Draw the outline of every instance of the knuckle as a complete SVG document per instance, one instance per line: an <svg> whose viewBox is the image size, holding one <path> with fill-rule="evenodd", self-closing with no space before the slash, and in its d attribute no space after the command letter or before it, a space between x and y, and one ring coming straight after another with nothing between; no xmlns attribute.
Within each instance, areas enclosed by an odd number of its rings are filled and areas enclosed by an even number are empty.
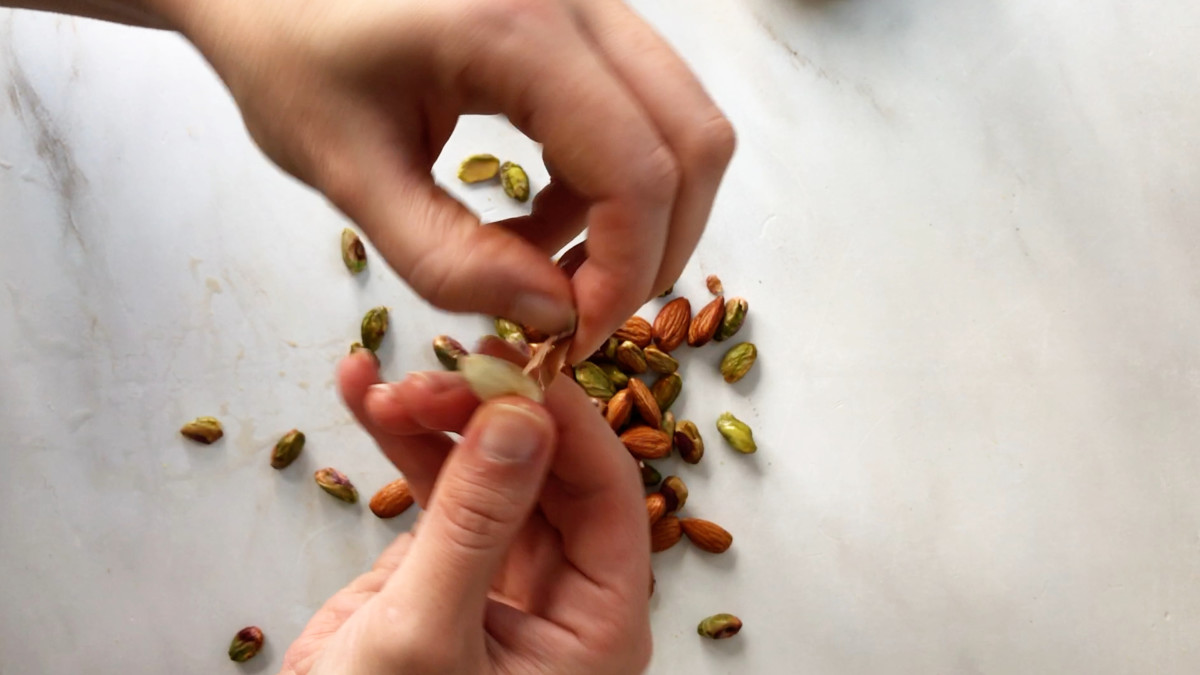
<svg viewBox="0 0 1200 675"><path fill-rule="evenodd" d="M681 181L681 165L669 148L665 143L658 146L639 167L639 170L631 172L629 176L635 194L639 194L653 202L672 201Z"/></svg>
<svg viewBox="0 0 1200 675"><path fill-rule="evenodd" d="M727 118L714 108L710 116L700 125L696 129L687 145L689 156L697 163L705 168L723 169L730 161L736 148L736 132Z"/></svg>

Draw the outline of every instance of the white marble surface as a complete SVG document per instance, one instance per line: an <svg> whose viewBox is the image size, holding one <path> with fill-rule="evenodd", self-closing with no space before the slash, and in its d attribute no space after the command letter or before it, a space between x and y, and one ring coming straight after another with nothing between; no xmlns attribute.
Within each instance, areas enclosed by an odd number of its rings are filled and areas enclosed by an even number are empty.
<svg viewBox="0 0 1200 675"><path fill-rule="evenodd" d="M691 392L682 409L701 422L732 408L755 425L761 449L755 457L732 456L709 431L709 456L701 466L680 468L692 487L691 513L726 522L737 538L731 555L709 558L683 546L657 557L654 673L1189 673L1200 672L1200 209L1200 7L1188 2L851 0L660 0L635 3L696 69L740 131L740 147L705 237L680 288L699 300L705 272L720 272L730 292L749 296L762 367L749 381L727 388L711 375L712 350L687 363ZM264 626L270 646L249 672L274 672L285 648L320 602L363 568L400 527L318 494L308 476L317 465L337 464L369 492L393 473L341 409L331 375L365 308L385 302L406 316L384 356L389 375L432 365L425 340L438 332L479 333L485 322L428 311L380 264L361 282L344 274L335 246L343 220L312 193L274 170L251 145L221 84L179 37L60 18L0 13L0 459L0 670L4 675L237 672L223 654L231 633L248 622ZM446 163L481 147L536 165L536 149L492 120L469 120L451 142ZM303 461L277 475L264 455L279 433L299 424L311 439ZM227 439L212 448L187 444L175 432L182 419L212 412L228 421ZM698 618L731 610L747 622L737 640L703 644L692 631ZM492 189L465 195L488 218L516 211Z"/></svg>

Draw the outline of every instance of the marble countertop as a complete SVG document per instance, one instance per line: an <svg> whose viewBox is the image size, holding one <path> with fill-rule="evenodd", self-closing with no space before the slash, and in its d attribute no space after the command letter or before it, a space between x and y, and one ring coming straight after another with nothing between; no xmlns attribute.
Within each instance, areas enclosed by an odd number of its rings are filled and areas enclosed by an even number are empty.
<svg viewBox="0 0 1200 675"><path fill-rule="evenodd" d="M635 5L689 61L738 129L740 145L707 232L678 289L702 300L704 274L720 273L729 292L750 298L758 374L733 388L718 382L706 351L687 363L690 395L678 405L701 424L730 408L754 425L760 453L735 457L709 432L709 455L699 467L675 467L691 486L690 512L725 523L737 538L732 552L716 558L680 546L656 557L654 673L1195 673L1200 667L1200 72L1195 46L1200 7L1187 2L850 0L638 1ZM312 490L311 470L335 464L370 492L395 474L338 402L331 378L364 309L386 303L402 318L382 357L389 376L433 366L427 339L444 331L469 338L486 330L485 320L431 311L379 263L361 280L346 275L336 250L343 219L312 192L274 169L251 144L221 83L180 37L52 16L0 12L0 470L0 674L237 673L223 653L235 629L257 623L268 632L268 650L245 670L271 673L312 612L412 521L383 522ZM464 121L437 169L446 178L460 157L483 149L539 167L537 148L494 118ZM277 436L296 425L310 435L303 461L278 475L264 461ZM223 417L228 433L221 445L198 447L177 437L179 423L202 413ZM705 643L693 633L697 619L719 610L740 614L747 628L733 641ZM488 220L519 212L496 190L454 190Z"/></svg>

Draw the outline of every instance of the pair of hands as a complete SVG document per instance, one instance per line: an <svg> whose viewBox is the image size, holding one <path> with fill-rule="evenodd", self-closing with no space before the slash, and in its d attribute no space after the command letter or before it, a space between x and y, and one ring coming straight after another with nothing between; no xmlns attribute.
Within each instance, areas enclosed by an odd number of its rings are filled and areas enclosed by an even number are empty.
<svg viewBox="0 0 1200 675"><path fill-rule="evenodd" d="M660 37L620 0L361 0L140 0L136 4L150 6L197 45L229 86L258 145L281 167L322 192L361 227L389 264L422 296L443 309L507 317L553 334L577 325L571 362L587 357L628 315L676 281L702 234L717 189L735 146L732 128L687 67ZM531 214L480 227L478 218L433 182L430 170L461 115L502 113L531 138L541 143L552 180L535 200ZM586 227L588 260L570 280L549 258Z"/></svg>
<svg viewBox="0 0 1200 675"><path fill-rule="evenodd" d="M286 654L282 675L381 675L387 673L537 674L642 672L650 656L648 602L651 579L649 541L640 475L631 457L577 385L559 377L549 389L544 406L514 396L480 404L457 373L415 373L399 383L380 384L373 358L359 353L345 359L338 372L342 395L355 416L408 479L418 504L425 508L414 531L400 536L380 557L373 568L331 598L317 613ZM499 356L512 353L500 340L490 339L481 351ZM463 433L457 445L445 432Z"/></svg>

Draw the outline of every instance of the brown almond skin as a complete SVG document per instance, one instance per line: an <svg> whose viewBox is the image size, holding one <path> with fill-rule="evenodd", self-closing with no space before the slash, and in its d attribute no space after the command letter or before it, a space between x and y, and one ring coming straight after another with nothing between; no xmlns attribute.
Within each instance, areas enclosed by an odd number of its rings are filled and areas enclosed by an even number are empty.
<svg viewBox="0 0 1200 675"><path fill-rule="evenodd" d="M619 433L628 423L632 416L634 405L628 389L619 390L609 401L605 417L613 431Z"/></svg>
<svg viewBox="0 0 1200 675"><path fill-rule="evenodd" d="M682 537L682 527L679 519L671 514L663 517L651 526L651 551L655 553L667 550L679 542Z"/></svg>
<svg viewBox="0 0 1200 675"><path fill-rule="evenodd" d="M683 533L687 535L694 545L707 552L717 554L725 552L731 547L733 539L732 535L722 527L710 521L696 518L681 518L680 522Z"/></svg>
<svg viewBox="0 0 1200 675"><path fill-rule="evenodd" d="M690 302L685 298L676 298L664 306L656 317L653 326L653 333L655 342L660 350L668 353L679 347L687 337L689 325L692 319Z"/></svg>
<svg viewBox="0 0 1200 675"><path fill-rule="evenodd" d="M395 517L403 513L415 503L408 481L404 478L400 478L386 485L374 494L369 504L370 509L378 518L387 519Z"/></svg>
<svg viewBox="0 0 1200 675"><path fill-rule="evenodd" d="M701 309L692 320L688 328L687 339L689 346L698 347L710 342L719 328L724 317L724 310L725 304L723 296L719 296Z"/></svg>
<svg viewBox="0 0 1200 675"><path fill-rule="evenodd" d="M650 323L641 317L633 316L628 319L613 335L620 341L628 340L643 349L651 343L652 337L652 331Z"/></svg>
<svg viewBox="0 0 1200 675"><path fill-rule="evenodd" d="M646 496L646 504L650 525L654 525L659 520L666 514L666 499L661 493L654 493Z"/></svg>
<svg viewBox="0 0 1200 675"><path fill-rule="evenodd" d="M656 400L650 390L642 381L632 377L625 391L629 392L635 409L643 421L649 426L660 428L662 423L662 415Z"/></svg>
<svg viewBox="0 0 1200 675"><path fill-rule="evenodd" d="M647 460L652 459L659 459L669 455L673 441L661 430L643 425L639 425L628 429L620 435L620 439L632 455L639 459Z"/></svg>

